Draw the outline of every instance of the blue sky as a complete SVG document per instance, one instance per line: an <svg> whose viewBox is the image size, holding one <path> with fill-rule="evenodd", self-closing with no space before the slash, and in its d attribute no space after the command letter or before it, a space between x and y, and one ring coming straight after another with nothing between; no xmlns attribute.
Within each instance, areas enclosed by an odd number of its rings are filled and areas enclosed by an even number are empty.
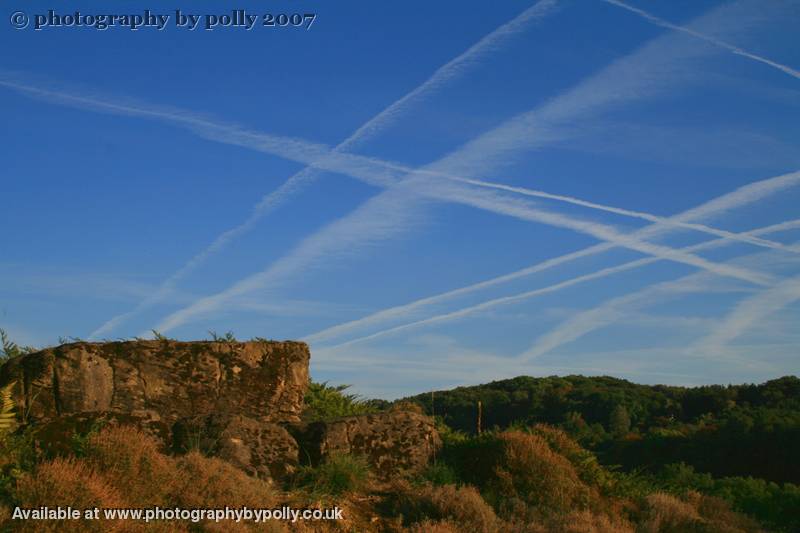
<svg viewBox="0 0 800 533"><path fill-rule="evenodd" d="M312 375L319 380L350 383L362 394L389 397L519 375L607 374L647 383L681 384L755 382L798 372L800 300L800 49L793 31L800 22L800 2L784 0L688 1L394 2L241 2L248 13L316 12L311 29L254 27L188 31L169 22L163 31L66 27L19 30L0 24L0 103L2 142L0 265L0 325L18 342L43 346L63 336L98 339L145 336L152 328L182 340L232 330L238 338L306 339L312 346ZM139 14L149 6L136 2L77 2L61 14ZM182 11L201 15L229 13L230 6L186 4ZM34 16L54 6L28 1L5 7Z"/></svg>

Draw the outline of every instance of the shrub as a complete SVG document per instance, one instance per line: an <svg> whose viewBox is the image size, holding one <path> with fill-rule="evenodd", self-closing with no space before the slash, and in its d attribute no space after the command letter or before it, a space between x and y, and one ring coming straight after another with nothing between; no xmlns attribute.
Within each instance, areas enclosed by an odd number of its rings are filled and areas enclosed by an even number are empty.
<svg viewBox="0 0 800 533"><path fill-rule="evenodd" d="M90 437L85 449L86 462L104 474L107 480L125 494L129 504L139 507L163 506L170 503L170 495L174 493L175 467L173 459L159 452L157 441L134 427L128 426L111 426Z"/></svg>
<svg viewBox="0 0 800 533"><path fill-rule="evenodd" d="M424 414L424 408L419 403L407 401L400 401L392 404L390 409L393 411L397 411L410 412L420 414Z"/></svg>
<svg viewBox="0 0 800 533"><path fill-rule="evenodd" d="M454 469L445 463L441 462L428 465L422 473L420 477L424 480L436 485L454 485L459 483L459 479L457 474Z"/></svg>
<svg viewBox="0 0 800 533"><path fill-rule="evenodd" d="M101 475L91 470L85 463L69 458L58 458L52 461L41 464L34 473L27 473L18 480L15 496L16 504L25 508L68 506L78 509L98 507L103 508L118 508L127 506L117 489ZM16 522L14 531L50 532L121 531L124 523L102 520L28 520Z"/></svg>
<svg viewBox="0 0 800 533"><path fill-rule="evenodd" d="M207 457L198 452L194 451L176 459L176 500L185 508L220 507L228 506L235 507L248 506L252 508L272 507L276 502L273 491L268 483L248 475L231 464L220 459Z"/></svg>
<svg viewBox="0 0 800 533"><path fill-rule="evenodd" d="M426 520L422 522L414 524L406 530L410 533L459 533L463 530L456 524L450 521L438 521Z"/></svg>
<svg viewBox="0 0 800 533"><path fill-rule="evenodd" d="M303 419L308 422L327 420L347 416L358 415L376 412L376 408L368 401L355 394L349 394L344 392L350 385L329 386L327 382L319 383L310 381L305 397L305 409L303 413Z"/></svg>
<svg viewBox="0 0 800 533"><path fill-rule="evenodd" d="M358 492L364 488L369 478L369 467L365 457L354 455L338 454L327 458L324 462L317 466L304 466L300 467L296 476L296 483L300 486L305 487L317 494L330 495L338 495L349 492Z"/></svg>
<svg viewBox="0 0 800 533"><path fill-rule="evenodd" d="M721 499L712 496L702 495L696 492L691 492L687 495L687 499L697 508L699 513L706 522L708 531L724 533L744 533L762 531L757 523L750 518L736 512L731 509L728 503Z"/></svg>
<svg viewBox="0 0 800 533"><path fill-rule="evenodd" d="M177 459L176 463L174 504L186 508L223 508L227 506L235 508L246 506L253 508L262 508L273 507L277 505L273 490L267 482L249 476L229 463L220 459L207 457L195 450ZM287 530L280 521L269 521L263 524L237 523L229 521L217 522L201 522L202 531L228 533L253 530L282 532Z"/></svg>
<svg viewBox="0 0 800 533"><path fill-rule="evenodd" d="M685 501L676 497L662 492L656 492L646 497L644 502L645 510L644 515L640 518L639 530L645 533L678 533L687 532L710 533L746 533L762 531L758 524L745 516L734 512L723 500L693 492L688 493Z"/></svg>
<svg viewBox="0 0 800 533"><path fill-rule="evenodd" d="M502 454L496 458L492 475L488 477L487 490L492 494L491 501L499 502L510 496L515 496L530 506L540 506L557 513L567 511L577 507L584 508L589 504L592 494L588 487L581 481L575 468L566 458L554 452L543 438L537 435L518 432L508 432L497 435L502 449Z"/></svg>
<svg viewBox="0 0 800 533"><path fill-rule="evenodd" d="M644 502L645 510L644 515L639 521L639 530L643 533L676 533L698 531L702 531L702 520L696 509L690 504L681 500L674 496L661 492L657 492L647 496Z"/></svg>
<svg viewBox="0 0 800 533"><path fill-rule="evenodd" d="M611 491L614 483L612 474L601 465L593 453L583 448L562 430L542 424L538 424L531 429L533 433L545 439L553 451L567 458L576 469L581 479L589 485L597 487L605 492Z"/></svg>
<svg viewBox="0 0 800 533"><path fill-rule="evenodd" d="M35 348L28 346L20 346L9 339L6 331L0 328L0 363L4 362L5 360L35 351Z"/></svg>
<svg viewBox="0 0 800 533"><path fill-rule="evenodd" d="M397 499L393 509L396 514L402 514L405 524L418 524L433 521L437 521L458 526L458 531L473 531L477 533L492 533L498 530L498 520L493 510L483 499L480 494L475 488L470 486L456 487L452 485L436 486L428 484L418 487L397 485Z"/></svg>
<svg viewBox="0 0 800 533"><path fill-rule="evenodd" d="M597 514L587 510L579 510L553 519L548 524L547 530L556 533L634 533L635 530L631 524L620 517L612 518L604 514Z"/></svg>

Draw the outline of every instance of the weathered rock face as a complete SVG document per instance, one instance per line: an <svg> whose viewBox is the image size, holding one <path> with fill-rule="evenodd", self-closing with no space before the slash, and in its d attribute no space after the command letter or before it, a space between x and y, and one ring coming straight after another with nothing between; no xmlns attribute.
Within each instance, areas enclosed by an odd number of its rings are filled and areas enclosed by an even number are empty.
<svg viewBox="0 0 800 533"><path fill-rule="evenodd" d="M163 442L163 451L181 453L193 448L228 461L252 475L267 479L282 479L294 473L301 458L315 464L335 454L358 454L366 456L380 477L415 473L425 467L441 443L431 418L417 412L396 410L305 425L300 422L308 380L309 351L306 344L295 342L183 342L158 340L104 343L72 343L16 357L0 367L0 387L15 379L21 386L15 387L16 401L28 422L32 422L42 449L51 454L68 453L74 445L73 435L83 435L99 425L117 424L134 425Z"/></svg>
<svg viewBox="0 0 800 533"><path fill-rule="evenodd" d="M347 417L327 422L316 422L304 427L297 427L296 435L302 449L301 454L307 455L314 464L336 454L358 454L366 456L376 473L385 478L398 475L418 473L427 465L437 449L441 448L441 440L430 417L414 412L394 410L373 414Z"/></svg>
<svg viewBox="0 0 800 533"><path fill-rule="evenodd" d="M36 352L11 360L0 369L0 385L16 379L22 386L17 388L17 402L33 421L48 421L60 416L88 412L116 412L170 426L182 418L213 413L235 413L259 422L271 423L298 421L308 380L309 351L306 344L295 342L182 342L157 340L103 343L78 342Z"/></svg>
<svg viewBox="0 0 800 533"><path fill-rule="evenodd" d="M173 450L178 453L183 453L191 449L197 449L206 454L221 458L233 464L251 475L266 479L284 479L295 471L298 464L298 445L292 436L282 427L273 423L260 422L240 415L213 414L209 415L188 417L180 420L173 426L172 437Z"/></svg>

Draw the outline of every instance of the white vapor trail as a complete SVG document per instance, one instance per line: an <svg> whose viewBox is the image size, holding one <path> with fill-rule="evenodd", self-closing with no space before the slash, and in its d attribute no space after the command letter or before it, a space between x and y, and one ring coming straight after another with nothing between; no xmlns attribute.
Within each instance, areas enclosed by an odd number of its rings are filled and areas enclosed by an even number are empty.
<svg viewBox="0 0 800 533"><path fill-rule="evenodd" d="M794 276L739 302L731 312L704 338L695 344L694 351L712 356L718 356L722 354L727 343L743 334L748 328L760 320L785 308L800 299L800 276Z"/></svg>
<svg viewBox="0 0 800 533"><path fill-rule="evenodd" d="M533 346L517 358L527 361L545 354L562 345L575 340L590 332L613 323L630 311L647 305L654 296L668 296L676 292L708 292L710 288L705 277L708 273L702 272L689 275L675 280L659 283L620 297L614 298L593 309L581 312L566 321L553 330L539 338ZM775 305L778 309L800 298L800 277L794 277L780 282L749 299L739 306L717 330L718 334L712 335L711 342L719 346L727 340L735 337L733 328L746 326L769 313L768 305ZM780 231L794 225L795 221L791 221L765 228L759 231Z"/></svg>
<svg viewBox="0 0 800 533"><path fill-rule="evenodd" d="M661 36L538 108L509 120L407 178L397 185L371 199L351 214L334 222L306 239L283 257L264 270L239 281L228 288L169 315L156 328L163 331L172 329L199 315L216 310L237 295L271 286L319 261L326 254L348 252L407 230L416 221L410 212L419 208L420 197L464 203L506 215L568 228L648 254L663 257L759 284L769 284L771 280L762 275L731 266L719 266L685 252L643 242L629 235L621 234L609 226L574 219L534 208L528 204L485 194L475 194L474 190L437 180L426 180L424 172L428 171L466 177L484 174L509 160L511 154L537 147L553 140L557 126L580 116L630 102L664 90L672 83L682 80L677 74L682 61L711 54L711 48L690 48L673 36ZM697 26L715 24L724 18L727 31L753 26L753 20L742 20L740 7L744 5L750 11L759 4L739 2L733 6L722 6L696 20ZM402 221L407 226L389 225L386 221Z"/></svg>
<svg viewBox="0 0 800 533"><path fill-rule="evenodd" d="M605 268L589 274L579 276L545 287L509 296L497 298L451 312L385 329L378 332L327 347L331 349L344 347L418 327L455 320L500 306L514 303L561 290L572 286L655 263L661 259L655 256L627 262L617 266ZM795 220L747 232L750 235L762 235L784 230L790 227L800 227L800 220ZM303 338L309 343L352 329L355 324L349 323ZM711 249L727 245L730 241L723 239L717 239L684 248L685 253ZM779 282L772 288L765 289L765 292L771 292L780 286L784 286L786 282ZM420 307L418 301L401 307L410 308ZM458 289L463 293L475 286ZM441 301L441 297L427 298L429 302L435 298ZM484 287L495 280L483 282ZM354 326L362 326L363 322ZM374 319L372 314L368 319ZM569 332L576 332L573 328ZM392 313L386 313L383 317ZM512 274L504 277L509 278Z"/></svg>
<svg viewBox="0 0 800 533"><path fill-rule="evenodd" d="M569 197L454 176L432 167L419 170L370 158L327 150L324 146L300 140L244 131L231 126L221 125L202 119L173 112L111 103L82 96L70 95L0 81L2 84L46 96L53 96L73 102L135 114L143 113L148 116L165 117L169 120L181 120L199 131L223 131L228 140L244 146L267 146L266 151L325 169L344 173L371 183L386 187L397 183L399 174L405 173L417 177L406 179L406 183L420 182L420 178L431 175L446 178L453 182L497 189L560 200L575 204L650 220L665 221L663 217L606 206ZM640 241L620 233L609 226L580 220L497 197L478 195L466 188L448 188L441 183L418 183L416 193L445 201L458 202L512 217L567 228L647 254L654 255L759 284L769 284L771 280L758 274L723 265L716 265L706 260L664 247ZM779 243L745 237L706 226L677 221L672 224L769 247L781 247ZM113 318L91 334L92 338L105 333L141 308L153 303L173 289L173 284L168 284L162 293L140 303L140 308ZM210 253L222 245L216 241L210 248L184 266L176 275L180 278ZM518 116L504 126L513 130L518 126ZM474 140L466 145L471 149L461 152L469 155L475 144ZM490 136L505 128L501 127L491 131Z"/></svg>
<svg viewBox="0 0 800 533"><path fill-rule="evenodd" d="M381 194L370 200L353 214L338 221L304 241L288 255L274 263L270 268L241 280L222 292L201 299L191 305L171 314L156 327L160 331L168 331L184 323L191 318L217 309L227 301L250 291L264 288L276 279L295 272L298 265L315 260L331 248L344 247L353 241L353 225L357 228L355 239L376 239L376 234L387 229L387 225L395 222L389 215L400 215L397 209L386 209L395 200L391 195ZM445 193L431 189L426 195L476 206L501 214L525 220L564 227L608 241L615 246L620 246L658 257L698 267L723 276L728 276L760 285L771 285L774 281L770 276L729 265L713 263L688 252L645 242L640 237L620 233L610 226L576 219L530 207L528 204L499 197L491 198L484 194L476 195L467 190L451 190ZM405 183L387 191L394 194L402 194ZM365 212L369 216L371 224L367 226L362 225ZM752 190L769 188L764 184L753 184ZM420 194L419 188L415 188L412 195ZM379 220L383 223L383 227L376 227ZM393 230L397 232L398 226L392 225ZM692 211L702 212L702 207ZM780 182L786 179L774 178Z"/></svg>
<svg viewBox="0 0 800 533"><path fill-rule="evenodd" d="M345 334L363 327L380 323L390 320L408 317L421 308L483 289L557 267L575 260L604 252L615 246L609 243L600 243L581 250L550 259L514 272L409 303L380 311L366 317L334 326L305 337L308 342L317 342ZM682 213L669 218L674 228L677 223L688 223L688 221L706 219L760 200L771 195L800 184L800 170L792 173L765 179L748 184ZM643 239L653 237L669 229L663 225L657 223L637 231L633 235ZM783 231L785 225L777 225L773 231ZM750 232L753 237L763 234Z"/></svg>
<svg viewBox="0 0 800 533"><path fill-rule="evenodd" d="M382 132L413 103L457 78L511 38L525 30L530 24L543 18L553 12L557 4L557 0L541 0L510 21L489 33L461 54L438 69L424 82L397 100L365 123L331 151L338 152L351 150ZM252 229L259 220L316 180L320 174L317 168L309 166L294 174L276 190L264 196L253 208L247 220L219 235L215 240L162 283L158 290L139 303L133 310L113 317L90 334L91 339L117 327L129 318L160 302L169 295L176 283L200 266L212 255L218 252L234 239Z"/></svg>
<svg viewBox="0 0 800 533"><path fill-rule="evenodd" d="M608 3L619 7L634 13L659 26L682 32L712 44L730 51L735 54L762 63L779 70L797 79L800 79L800 71L747 51L741 48L705 34L696 31L689 28L671 23L644 10L629 5L619 0L602 0Z"/></svg>

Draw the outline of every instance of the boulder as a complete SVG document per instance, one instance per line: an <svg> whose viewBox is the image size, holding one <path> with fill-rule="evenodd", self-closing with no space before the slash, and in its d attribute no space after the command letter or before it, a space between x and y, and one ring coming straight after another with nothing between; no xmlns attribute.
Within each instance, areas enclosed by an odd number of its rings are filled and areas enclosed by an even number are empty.
<svg viewBox="0 0 800 533"><path fill-rule="evenodd" d="M60 416L89 412L116 412L163 423L170 427L181 418L212 413L234 413L265 423L298 421L308 380L309 349L305 343L265 341L241 342L180 342L167 340L97 343L77 342L43 350L14 358L0 368L0 386L15 379L20 385L15 388L16 400L30 421L46 422Z"/></svg>
<svg viewBox="0 0 800 533"><path fill-rule="evenodd" d="M267 480L284 479L295 471L298 464L298 445L292 436L282 426L272 423L258 421L241 415L221 414L212 414L188 417L181 419L174 424L172 432L172 447L174 452L181 453L196 449L205 454L218 457L231 463L251 475Z"/></svg>
<svg viewBox="0 0 800 533"><path fill-rule="evenodd" d="M46 457L51 458L56 456L67 455L80 451L80 447L85 445L88 436L108 427L119 426L135 426L144 433L155 438L160 445L160 450L165 453L169 453L170 429L163 422L122 413L108 412L86 412L62 416L31 426L33 442L37 450Z"/></svg>
<svg viewBox="0 0 800 533"><path fill-rule="evenodd" d="M294 432L301 448L301 456L316 464L333 455L342 454L355 454L365 456L377 475L384 478L418 473L427 466L442 444L432 418L417 412L398 410L391 410L379 413L346 417L330 421L312 423L304 426L294 425Z"/></svg>

